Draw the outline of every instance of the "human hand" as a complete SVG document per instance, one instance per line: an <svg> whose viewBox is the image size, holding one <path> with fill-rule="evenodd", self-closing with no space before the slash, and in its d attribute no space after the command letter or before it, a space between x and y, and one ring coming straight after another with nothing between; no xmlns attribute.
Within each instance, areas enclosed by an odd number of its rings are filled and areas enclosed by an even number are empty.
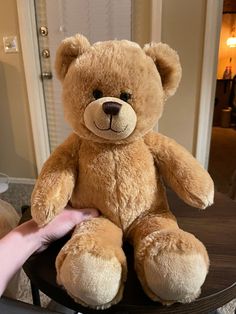
<svg viewBox="0 0 236 314"><path fill-rule="evenodd" d="M95 209L90 208L82 209L74 209L68 206L49 223L45 226L39 228L39 234L40 246L37 252L40 252L44 250L48 247L50 243L64 236L68 233L78 224L85 220L95 217L99 216L99 212Z"/></svg>
<svg viewBox="0 0 236 314"><path fill-rule="evenodd" d="M1 264L0 271L1 269L0 278L0 297L4 290L9 280L33 253L43 251L51 242L60 238L67 234L70 231L78 224L83 221L99 215L98 211L95 209L75 209L69 208L65 209L59 214L48 224L40 228L33 219L27 221L12 230L0 240L0 258ZM20 250L16 249L20 247Z"/></svg>

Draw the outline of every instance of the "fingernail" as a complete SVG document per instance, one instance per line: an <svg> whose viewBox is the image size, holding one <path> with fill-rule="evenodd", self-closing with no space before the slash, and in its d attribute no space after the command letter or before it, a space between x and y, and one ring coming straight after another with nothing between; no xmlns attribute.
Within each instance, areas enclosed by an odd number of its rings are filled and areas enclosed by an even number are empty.
<svg viewBox="0 0 236 314"><path fill-rule="evenodd" d="M91 216L95 217L99 216L99 212L95 209L86 209L85 216Z"/></svg>

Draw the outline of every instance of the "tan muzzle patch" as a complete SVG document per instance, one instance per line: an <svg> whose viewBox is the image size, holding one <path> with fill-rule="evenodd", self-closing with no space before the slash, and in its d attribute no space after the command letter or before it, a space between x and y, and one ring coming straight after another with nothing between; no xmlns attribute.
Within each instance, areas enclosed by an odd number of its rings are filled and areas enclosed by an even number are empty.
<svg viewBox="0 0 236 314"><path fill-rule="evenodd" d="M136 114L131 105L124 101L118 98L112 97L103 97L90 103L86 108L84 114L84 119L85 125L91 132L100 137L105 139L112 140L119 140L127 138L134 130L136 126L137 118Z"/></svg>

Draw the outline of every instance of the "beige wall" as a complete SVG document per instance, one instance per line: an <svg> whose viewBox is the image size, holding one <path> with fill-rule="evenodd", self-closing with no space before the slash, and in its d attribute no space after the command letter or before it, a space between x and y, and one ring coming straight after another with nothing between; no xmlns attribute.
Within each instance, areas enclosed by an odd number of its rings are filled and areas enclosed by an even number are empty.
<svg viewBox="0 0 236 314"><path fill-rule="evenodd" d="M202 65L204 34L204 29L206 9L206 0L163 0L162 32L162 41L168 44L177 51L180 57L183 71L182 80L176 94L167 101L166 107L162 118L159 124L159 131L164 134L175 139L193 153L195 153L195 146L197 126L197 122L199 103L200 85Z"/></svg>
<svg viewBox="0 0 236 314"><path fill-rule="evenodd" d="M7 174L12 177L31 178L35 178L36 174L36 163L34 153L31 127L30 122L29 111L22 57L21 50L17 53L8 54L4 53L2 41L3 36L16 35L20 44L19 30L18 26L16 0L8 0L6 1L0 1L0 171Z"/></svg>

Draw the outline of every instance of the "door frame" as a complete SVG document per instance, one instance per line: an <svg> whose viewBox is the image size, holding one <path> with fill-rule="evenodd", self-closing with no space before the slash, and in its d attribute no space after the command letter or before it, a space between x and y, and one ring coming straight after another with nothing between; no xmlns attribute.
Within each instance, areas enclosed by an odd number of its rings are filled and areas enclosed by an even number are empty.
<svg viewBox="0 0 236 314"><path fill-rule="evenodd" d="M151 33L150 38L152 42L160 42L161 40L162 21L162 0L151 0Z"/></svg>
<svg viewBox="0 0 236 314"><path fill-rule="evenodd" d="M30 113L36 161L37 171L39 173L45 160L49 157L50 153L49 137L48 132L45 103L42 80L40 76L41 72L38 49L37 30L35 15L35 10L34 1L30 0L17 0L17 8L20 36L21 45L24 67L27 90Z"/></svg>
<svg viewBox="0 0 236 314"><path fill-rule="evenodd" d="M200 93L199 112L198 119L197 132L195 156L200 163L207 169L209 160L210 146L212 127L213 116L215 96L216 83L218 59L219 44L221 24L223 9L223 0L207 0L206 7L205 33L204 40L202 71Z"/></svg>

